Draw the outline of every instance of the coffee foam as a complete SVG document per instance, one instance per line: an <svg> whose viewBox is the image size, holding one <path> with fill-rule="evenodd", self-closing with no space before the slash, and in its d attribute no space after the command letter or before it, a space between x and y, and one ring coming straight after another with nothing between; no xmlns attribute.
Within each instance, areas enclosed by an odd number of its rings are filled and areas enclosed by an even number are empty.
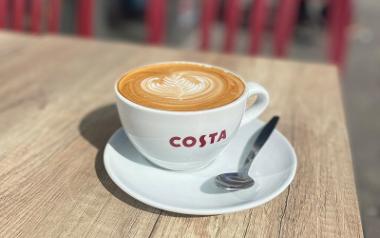
<svg viewBox="0 0 380 238"><path fill-rule="evenodd" d="M141 105L162 110L179 111L193 111L209 109L225 105L235 100L241 96L244 90L244 83L236 76L219 68L190 63L167 63L145 66L128 72L118 83L118 90L124 97L131 101Z"/></svg>
<svg viewBox="0 0 380 238"><path fill-rule="evenodd" d="M145 79L141 82L141 88L148 93L154 94L162 97L176 99L180 100L185 99L189 99L201 96L208 93L213 90L218 86L217 81L212 79L216 76L209 74L197 71L179 71L166 75L149 77Z"/></svg>

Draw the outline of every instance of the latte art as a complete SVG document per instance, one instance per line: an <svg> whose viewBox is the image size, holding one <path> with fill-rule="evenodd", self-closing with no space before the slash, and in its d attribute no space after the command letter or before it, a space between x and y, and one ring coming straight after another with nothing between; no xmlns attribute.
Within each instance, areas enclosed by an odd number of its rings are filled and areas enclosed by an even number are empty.
<svg viewBox="0 0 380 238"><path fill-rule="evenodd" d="M144 79L141 83L141 88L147 92L152 94L159 95L162 97L176 99L186 99L194 97L205 94L214 89L215 85L214 81L211 78L214 76L200 72L196 72L187 71L183 72L176 72L169 75L160 77L156 76L151 77Z"/></svg>
<svg viewBox="0 0 380 238"><path fill-rule="evenodd" d="M174 111L194 111L211 109L225 105L237 99L243 94L245 86L243 82L235 75L231 73L215 67L192 63L165 63L145 66L130 71L122 77L117 86L121 95L127 99L139 105L156 109Z"/></svg>

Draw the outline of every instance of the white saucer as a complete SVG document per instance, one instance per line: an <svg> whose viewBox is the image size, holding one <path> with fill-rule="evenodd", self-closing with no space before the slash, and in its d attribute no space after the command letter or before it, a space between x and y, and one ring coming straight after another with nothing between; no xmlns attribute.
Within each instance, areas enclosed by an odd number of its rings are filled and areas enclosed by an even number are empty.
<svg viewBox="0 0 380 238"><path fill-rule="evenodd" d="M226 172L237 171L241 162L240 156L245 145L253 133L264 124L258 120L240 129L231 142L212 164L200 170L188 172L175 172L159 168L147 161L132 145L122 129L117 130L108 141L104 151L104 165L112 180L123 190L131 196L144 203L160 209L178 213L200 215L208 215L234 212L258 206L269 201L284 191L293 179L296 171L297 160L293 148L284 136L277 131L273 133L253 162L250 174L257 183L249 189L231 192L226 192L214 185L214 176Z"/></svg>

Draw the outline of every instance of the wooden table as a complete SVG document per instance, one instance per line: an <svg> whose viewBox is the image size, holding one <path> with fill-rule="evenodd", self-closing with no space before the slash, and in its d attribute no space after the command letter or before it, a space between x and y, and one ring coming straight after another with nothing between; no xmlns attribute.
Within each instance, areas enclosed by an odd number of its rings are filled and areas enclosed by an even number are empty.
<svg viewBox="0 0 380 238"><path fill-rule="evenodd" d="M0 32L0 231L0 237L54 237L58 236L75 237L296 237L363 237L354 181L349 143L337 71L334 66L267 59L176 50L122 43L93 41L59 36L31 36ZM239 73L248 80L255 80L267 88L271 96L271 104L261 118L267 121L274 113L282 117L279 128L294 146L298 157L298 170L294 181L280 196L262 206L241 212L216 216L189 216L162 211L138 202L120 190L110 179L104 169L102 158L102 152L108 138L120 125L114 104L113 83L124 72L137 65L169 60L187 60L205 62L226 67Z"/></svg>

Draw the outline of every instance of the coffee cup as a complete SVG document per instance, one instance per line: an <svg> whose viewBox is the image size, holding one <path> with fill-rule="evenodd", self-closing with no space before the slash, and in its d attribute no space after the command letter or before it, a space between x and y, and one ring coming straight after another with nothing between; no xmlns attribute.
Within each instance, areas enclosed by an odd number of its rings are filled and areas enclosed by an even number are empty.
<svg viewBox="0 0 380 238"><path fill-rule="evenodd" d="M212 65L190 62L165 62L140 67L129 71L116 82L115 89L118 111L123 128L130 141L143 156L154 164L170 170L189 170L203 167L211 163L217 156L229 143L240 127L254 120L265 110L269 102L268 92L260 85L251 81L246 82L238 75L226 69ZM247 109L247 99L256 95L256 101Z"/></svg>

